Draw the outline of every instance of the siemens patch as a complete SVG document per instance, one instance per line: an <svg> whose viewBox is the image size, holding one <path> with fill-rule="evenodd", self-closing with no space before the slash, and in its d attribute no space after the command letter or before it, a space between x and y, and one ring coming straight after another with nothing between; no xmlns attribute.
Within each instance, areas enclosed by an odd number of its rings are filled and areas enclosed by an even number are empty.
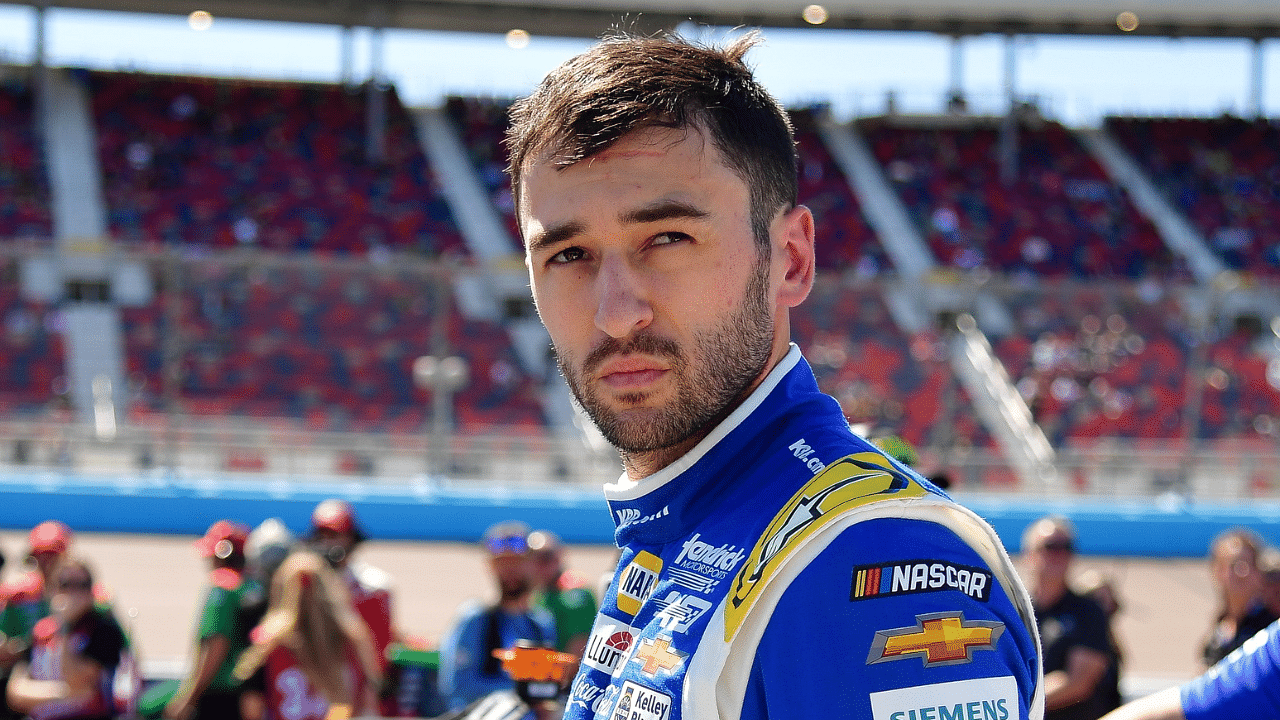
<svg viewBox="0 0 1280 720"><path fill-rule="evenodd" d="M1018 692L1015 677L1004 676L909 687L870 694L873 720L1015 720L1019 713Z"/></svg>
<svg viewBox="0 0 1280 720"><path fill-rule="evenodd" d="M993 577L985 569L935 560L913 560L880 565L857 566L853 569L850 600L862 600L870 598L947 590L959 591L972 598L984 602L989 600Z"/></svg>

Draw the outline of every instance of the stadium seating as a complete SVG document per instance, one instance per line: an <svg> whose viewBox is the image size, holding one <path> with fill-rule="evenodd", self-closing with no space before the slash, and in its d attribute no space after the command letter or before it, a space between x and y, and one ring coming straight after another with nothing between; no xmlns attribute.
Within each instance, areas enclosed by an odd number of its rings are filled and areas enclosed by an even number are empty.
<svg viewBox="0 0 1280 720"><path fill-rule="evenodd" d="M965 127L908 127L870 119L860 126L941 264L964 269L983 268L1002 273L1032 277L1131 278L1177 274L1176 262L1153 228L1071 134L1059 124L1040 120L1021 124L1017 136L1018 175L1008 186L1001 180L1000 130L992 124L975 124Z"/></svg>
<svg viewBox="0 0 1280 720"><path fill-rule="evenodd" d="M939 433L948 430L959 444L989 447L993 441L977 421L964 389L956 387L956 413L948 428L945 401L948 383L954 381L939 336L933 330L910 335L898 329L881 297L882 288L874 284L848 285L836 278L822 278L806 303L796 310L792 324L793 338L804 348L821 387L839 401L851 423L866 426L872 435L897 434L919 448L944 439Z"/></svg>
<svg viewBox="0 0 1280 720"><path fill-rule="evenodd" d="M392 89L387 90L386 162L366 161L366 89L324 84L276 83L94 72L91 81L111 233L127 242L229 248L245 246L284 251L361 254L381 248L403 249L430 255L466 252L412 130L411 122Z"/></svg>
<svg viewBox="0 0 1280 720"><path fill-rule="evenodd" d="M503 140L506 127L510 101L491 99L451 97L446 100L446 111L467 148L476 171L488 190L494 207L506 223L516 251L524 252L519 242L520 234L515 215L515 209L510 180L504 169L508 166L508 155Z"/></svg>
<svg viewBox="0 0 1280 720"><path fill-rule="evenodd" d="M26 415L46 411L59 394L58 379L63 376L64 352L57 309L49 304L26 301L19 296L16 261L0 257L0 367L0 416L11 414Z"/></svg>
<svg viewBox="0 0 1280 720"><path fill-rule="evenodd" d="M1209 245L1229 267L1263 275L1280 276L1280 126L1271 121L1224 117L1215 119L1150 119L1108 118L1106 127L1144 168L1171 202L1203 233Z"/></svg>
<svg viewBox="0 0 1280 720"><path fill-rule="evenodd" d="M11 81L0 83L0 239L21 238L49 239L52 233L48 186L34 122L33 94L27 84Z"/></svg>
<svg viewBox="0 0 1280 720"><path fill-rule="evenodd" d="M413 383L413 359L429 353L434 309L423 276L399 269L383 268L375 271L215 265L200 266L186 282L178 302L178 333L183 342L179 399L184 410L193 414L302 419L314 430L420 430L431 395ZM465 319L452 308L447 308L449 347L468 363L469 381L453 400L457 430L475 432L497 425L521 426L535 432L545 426L535 382L522 370L505 329L491 323ZM166 304L174 299L163 295L148 307L123 309L128 371L142 381L135 411L146 413L164 409L162 369L167 331Z"/></svg>
<svg viewBox="0 0 1280 720"><path fill-rule="evenodd" d="M817 130L815 110L791 110L799 158L799 200L814 212L818 267L825 270L852 270L861 277L870 277L889 269L887 258L862 214L856 198L851 191L846 177L830 153Z"/></svg>

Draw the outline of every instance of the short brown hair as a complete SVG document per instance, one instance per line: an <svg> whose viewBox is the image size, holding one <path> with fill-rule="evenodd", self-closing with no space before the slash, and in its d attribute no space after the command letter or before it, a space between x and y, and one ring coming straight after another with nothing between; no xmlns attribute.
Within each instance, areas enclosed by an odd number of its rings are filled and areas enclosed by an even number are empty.
<svg viewBox="0 0 1280 720"><path fill-rule="evenodd" d="M565 168L605 150L627 134L646 127L705 128L728 166L746 183L750 191L752 228L758 243L768 248L770 223L778 209L794 206L797 199L797 158L792 127L786 112L754 78L742 57L760 40L757 33L749 33L723 48L698 45L671 34L649 37L616 32L550 73L532 94L513 105L507 137L513 190L518 213L522 196L522 177L527 165L543 155Z"/></svg>

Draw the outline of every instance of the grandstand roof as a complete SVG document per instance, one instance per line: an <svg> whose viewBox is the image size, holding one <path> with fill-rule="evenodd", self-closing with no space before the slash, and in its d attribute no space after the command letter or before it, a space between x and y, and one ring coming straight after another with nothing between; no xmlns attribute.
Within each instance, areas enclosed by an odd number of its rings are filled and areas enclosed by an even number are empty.
<svg viewBox="0 0 1280 720"><path fill-rule="evenodd" d="M646 31L673 27L688 20L720 26L812 27L800 14L805 2L779 3L774 0L723 0L702 4L686 0L243 0L209 0L199 3L164 0L52 0L48 6L129 12L183 14L198 7L221 17L358 26L503 33L516 27L542 35L595 37L625 16L627 25ZM1280 2L1273 0L945 0L827 0L821 3L830 16L822 28L915 31L962 35L982 33L1124 35L1117 25L1117 15L1125 10L1136 14L1139 23L1131 34L1158 36L1280 37Z"/></svg>

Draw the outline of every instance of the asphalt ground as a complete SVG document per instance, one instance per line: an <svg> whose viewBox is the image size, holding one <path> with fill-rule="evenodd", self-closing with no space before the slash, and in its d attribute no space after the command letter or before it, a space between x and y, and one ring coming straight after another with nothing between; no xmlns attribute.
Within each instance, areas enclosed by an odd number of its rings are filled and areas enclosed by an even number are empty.
<svg viewBox="0 0 1280 720"><path fill-rule="evenodd" d="M1137 693L1178 682L1201 671L1198 648L1217 606L1205 561L1155 559L1082 557L1077 560L1076 571L1096 570L1114 577L1123 603L1115 628L1125 653L1126 687ZM72 549L90 561L99 582L112 592L117 613L137 643L145 668L180 669L191 651L191 636L208 569L193 546L195 537L78 533ZM490 600L494 592L483 553L471 544L369 541L357 551L361 559L393 575L396 621L406 634L423 637L434 646L447 630L461 604L472 599ZM568 566L593 579L612 571L617 551L610 546L570 546L567 550ZM0 547L8 560L2 576L10 580L19 572L27 538L24 532L0 531Z"/></svg>

